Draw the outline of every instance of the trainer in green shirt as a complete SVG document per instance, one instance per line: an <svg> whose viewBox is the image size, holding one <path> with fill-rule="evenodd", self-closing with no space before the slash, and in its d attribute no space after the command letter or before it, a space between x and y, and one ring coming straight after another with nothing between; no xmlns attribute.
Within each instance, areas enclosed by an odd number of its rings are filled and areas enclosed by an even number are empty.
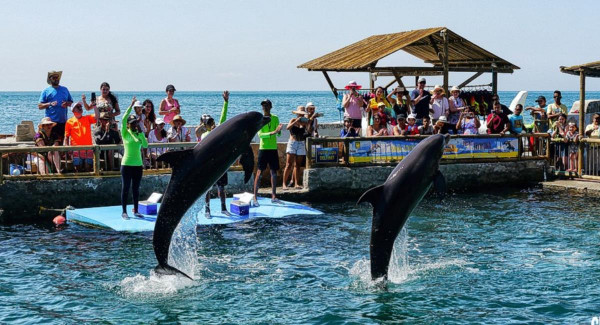
<svg viewBox="0 0 600 325"><path fill-rule="evenodd" d="M144 134L139 128L139 124L136 124L136 130L131 130L128 126L128 122L133 122L135 119L129 119L132 109L132 105L130 105L123 116L121 124L121 132L124 148L124 152L121 165L130 166L143 166L141 151L141 147L148 148L148 143Z"/></svg>
<svg viewBox="0 0 600 325"><path fill-rule="evenodd" d="M262 127L258 134L260 141L260 145L259 150L277 150L277 137L281 136L279 125L279 118L275 115L271 114L270 117L271 119L269 123Z"/></svg>

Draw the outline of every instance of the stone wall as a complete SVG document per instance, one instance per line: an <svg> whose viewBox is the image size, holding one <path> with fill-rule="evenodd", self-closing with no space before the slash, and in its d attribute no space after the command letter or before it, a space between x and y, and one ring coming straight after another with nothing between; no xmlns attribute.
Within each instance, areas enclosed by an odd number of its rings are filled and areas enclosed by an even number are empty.
<svg viewBox="0 0 600 325"><path fill-rule="evenodd" d="M468 191L480 188L521 186L544 181L544 172L547 168L547 163L542 160L529 160L526 161L483 163L446 164L439 166L446 179L448 189L456 191ZM304 170L304 186L307 190L311 199L325 198L330 199L334 197L352 199L357 198L367 189L384 183L395 166L385 167L343 167L313 168Z"/></svg>

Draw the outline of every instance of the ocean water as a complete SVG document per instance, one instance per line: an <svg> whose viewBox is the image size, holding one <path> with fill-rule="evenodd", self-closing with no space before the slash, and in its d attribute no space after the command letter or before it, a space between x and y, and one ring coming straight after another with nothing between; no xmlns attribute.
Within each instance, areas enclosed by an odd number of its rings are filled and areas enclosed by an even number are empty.
<svg viewBox="0 0 600 325"><path fill-rule="evenodd" d="M181 259L194 274L194 281L169 277L157 278L151 274L155 264L151 233L121 233L72 225L59 231L49 224L0 225L0 323L32 324L137 323L186 323L209 324L219 323L350 324L409 323L479 324L536 323L590 323L592 317L600 316L600 270L599 201L582 196L573 196L565 205L565 195L527 189L471 194L454 194L441 201L427 198L417 207L397 241L387 288L370 280L368 258L372 208L366 204L356 207L353 202L311 203L326 214L322 216L296 216L279 219L257 219L250 222L217 227L185 227L185 220L178 247L182 248Z"/></svg>
<svg viewBox="0 0 600 325"><path fill-rule="evenodd" d="M293 116L291 112L299 105L304 105L310 101L316 105L318 111L325 113L319 122L329 122L340 121L341 115L337 108L336 99L330 91L308 91L296 92L292 91L272 92L265 91L255 92L238 92L232 91L230 97L229 116L253 110L261 111L260 102L266 98L270 99L274 106L272 113L278 115L282 123L289 121ZM0 134L15 134L15 125L24 120L33 120L35 125L44 117L44 110L39 110L37 106L41 90L38 92L0 92L0 113L4 116L0 121ZM175 94L181 105L181 114L190 125L198 125L201 114L210 114L217 119L220 115L222 104L221 92L190 92L180 91ZM131 102L132 97L136 96L140 101L151 99L155 105L155 112L158 112L158 105L165 96L164 92L124 92L114 91L118 97L122 113ZM544 95L550 103L552 99L552 91L530 91L525 105L535 106L535 99L540 95ZM563 92L563 103L570 108L573 102L579 99L579 92ZM505 91L498 93L502 103L508 106L518 91ZM86 94L89 100L91 91L71 91L74 100L80 100L82 92ZM586 99L600 98L600 92L587 92ZM530 115L526 114L524 118L528 119Z"/></svg>

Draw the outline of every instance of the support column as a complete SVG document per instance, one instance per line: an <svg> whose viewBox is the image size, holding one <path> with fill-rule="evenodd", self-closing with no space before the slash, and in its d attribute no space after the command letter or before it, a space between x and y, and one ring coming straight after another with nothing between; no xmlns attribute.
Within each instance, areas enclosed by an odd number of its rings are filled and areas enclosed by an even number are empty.
<svg viewBox="0 0 600 325"><path fill-rule="evenodd" d="M448 53L448 41L447 30L444 30L440 33L442 33L443 43L443 86L445 93L449 96L448 88L449 86L449 74Z"/></svg>
<svg viewBox="0 0 600 325"><path fill-rule="evenodd" d="M585 112L585 72L582 68L580 71L580 97L579 120L579 135L582 139L584 134ZM578 152L578 173L581 177L583 168L583 162L584 144L580 142Z"/></svg>
<svg viewBox="0 0 600 325"><path fill-rule="evenodd" d="M493 94L497 94L497 72L494 67L492 71L492 92Z"/></svg>

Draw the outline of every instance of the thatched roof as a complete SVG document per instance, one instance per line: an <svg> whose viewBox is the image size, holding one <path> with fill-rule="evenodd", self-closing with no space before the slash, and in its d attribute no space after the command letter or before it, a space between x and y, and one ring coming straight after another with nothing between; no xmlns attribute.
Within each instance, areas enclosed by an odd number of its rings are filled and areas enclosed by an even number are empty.
<svg viewBox="0 0 600 325"><path fill-rule="evenodd" d="M376 67L377 61L395 52L402 50L428 63L433 64L433 68L424 68L435 72L442 68L442 57L444 41L440 32L446 30L448 38L448 61L449 71L463 71L468 72L491 71L492 67L498 72L512 72L519 67L491 53L444 27L438 27L390 34L376 35L369 37L298 66L298 68L304 68L315 71L368 71L372 72L383 71L397 71L414 69L416 67Z"/></svg>
<svg viewBox="0 0 600 325"><path fill-rule="evenodd" d="M561 72L575 75L579 75L582 70L586 76L595 77L600 77L600 61L595 61L595 62L567 67L561 66L560 69Z"/></svg>

